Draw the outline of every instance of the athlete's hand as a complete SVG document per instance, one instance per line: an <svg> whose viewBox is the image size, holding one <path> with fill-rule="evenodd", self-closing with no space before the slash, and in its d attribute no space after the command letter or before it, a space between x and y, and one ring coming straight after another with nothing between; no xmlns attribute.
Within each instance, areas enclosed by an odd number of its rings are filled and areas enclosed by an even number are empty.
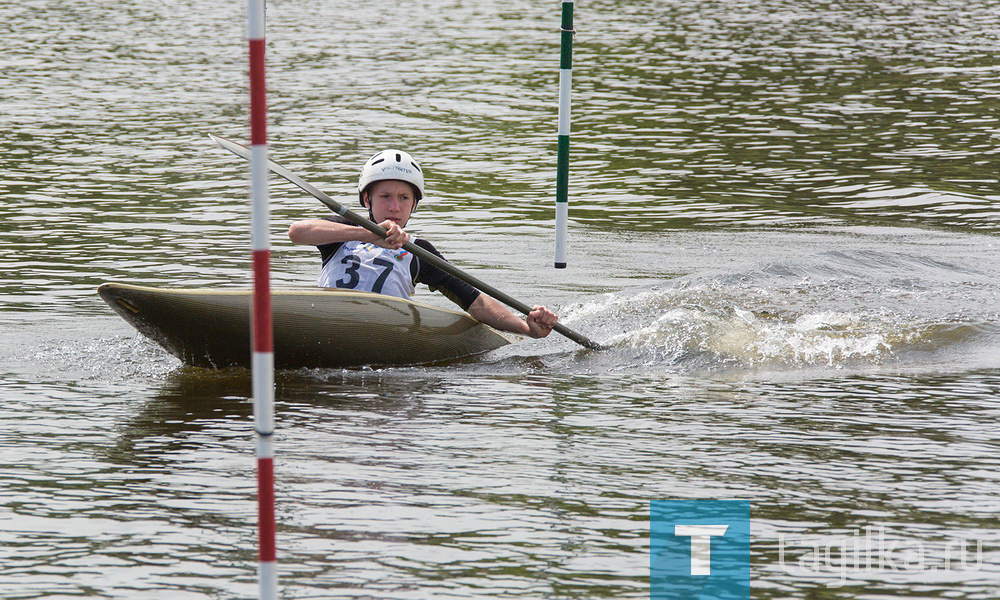
<svg viewBox="0 0 1000 600"><path fill-rule="evenodd" d="M375 244L381 247L396 250L400 248L406 243L410 242L410 235L406 232L397 224L390 220L386 220L379 224L386 229L387 234L385 238L376 239Z"/></svg>
<svg viewBox="0 0 1000 600"><path fill-rule="evenodd" d="M558 316L544 306L533 306L531 312L526 316L525 321L528 326L528 335L533 338L543 338L549 335L558 320Z"/></svg>

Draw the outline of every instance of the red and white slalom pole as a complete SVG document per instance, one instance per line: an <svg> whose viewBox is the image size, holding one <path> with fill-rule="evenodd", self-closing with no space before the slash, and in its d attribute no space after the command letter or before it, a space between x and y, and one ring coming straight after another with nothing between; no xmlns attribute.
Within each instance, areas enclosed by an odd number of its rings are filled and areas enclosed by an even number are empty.
<svg viewBox="0 0 1000 600"><path fill-rule="evenodd" d="M273 339L271 310L268 175L268 159L266 129L265 44L265 0L248 0L248 32L249 54L251 154L251 224L253 279L252 331L252 390L254 401L254 417L257 445L258 480L259 574L259 599L264 600L277 600L277 576L274 497L274 453L273 449L274 411Z"/></svg>

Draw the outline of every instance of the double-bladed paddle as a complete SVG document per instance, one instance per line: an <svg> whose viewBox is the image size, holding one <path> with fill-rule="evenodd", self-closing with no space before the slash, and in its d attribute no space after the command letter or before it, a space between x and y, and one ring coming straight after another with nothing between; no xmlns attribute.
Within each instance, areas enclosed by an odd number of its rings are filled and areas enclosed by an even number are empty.
<svg viewBox="0 0 1000 600"><path fill-rule="evenodd" d="M447 261L412 243L405 243L403 248L423 260L471 285L486 294L526 315L530 313L532 308L488 284L466 273ZM386 229L363 216L350 210L320 190L273 161L268 160L268 169L287 180L313 196L339 215L383 238L386 237ZM599 350L605 348L593 341L557 322L553 330L585 347ZM220 147L250 161L250 150L242 145L214 135L208 134Z"/></svg>

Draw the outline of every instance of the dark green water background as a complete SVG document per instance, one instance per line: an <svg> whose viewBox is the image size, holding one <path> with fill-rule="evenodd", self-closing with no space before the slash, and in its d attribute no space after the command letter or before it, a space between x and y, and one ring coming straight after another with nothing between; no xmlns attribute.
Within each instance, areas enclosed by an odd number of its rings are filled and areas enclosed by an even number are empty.
<svg viewBox="0 0 1000 600"><path fill-rule="evenodd" d="M553 305L571 327L613 347L604 353L584 352L566 339L528 340L472 361L445 367L277 374L279 562L285 598L648 598L648 501L660 499L744 499L760 520L756 598L994 598L1000 595L1000 433L999 183L1000 11L990 2L592 1L578 3L573 103L569 269L554 271L552 264L559 3L424 0L394 5L302 0L270 0L267 13L272 158L349 204L359 164L380 147L403 146L423 161L430 190L410 226L463 268L523 300ZM95 296L104 280L168 286L244 287L250 282L246 165L212 146L206 133L246 140L244 7L241 2L30 0L0 3L0 588L2 598L252 598L256 593L254 448L248 372L190 370L133 332ZM783 568L777 552L778 532L795 541L788 563L866 530L879 527L910 560L906 569ZM277 182L272 189L275 286L311 285L319 268L316 252L288 243L283 233L292 219L325 214L321 204ZM957 540L983 541L979 562L944 565L946 547ZM424 289L419 300L447 305Z"/></svg>

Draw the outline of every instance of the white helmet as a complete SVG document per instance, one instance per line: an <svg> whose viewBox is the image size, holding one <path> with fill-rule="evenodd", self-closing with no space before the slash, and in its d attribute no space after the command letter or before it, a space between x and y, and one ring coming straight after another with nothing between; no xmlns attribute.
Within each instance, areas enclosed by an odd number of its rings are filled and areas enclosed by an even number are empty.
<svg viewBox="0 0 1000 600"><path fill-rule="evenodd" d="M364 206L363 193L369 185L375 182L385 180L399 180L412 184L416 190L415 204L422 198L424 191L424 178L420 167L410 154L399 150L390 149L381 151L373 156L365 163L360 175L358 185L359 199Z"/></svg>

